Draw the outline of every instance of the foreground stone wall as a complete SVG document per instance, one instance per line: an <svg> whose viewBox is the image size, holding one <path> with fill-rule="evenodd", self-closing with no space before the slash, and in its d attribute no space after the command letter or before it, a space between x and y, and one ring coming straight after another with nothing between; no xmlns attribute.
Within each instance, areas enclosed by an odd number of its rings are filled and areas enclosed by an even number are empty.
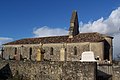
<svg viewBox="0 0 120 80"><path fill-rule="evenodd" d="M82 62L84 63L75 61L73 62L57 62L53 61L47 62L49 61L44 62L46 61L40 62L28 62L30 61L23 62L19 61L21 62L13 61L0 61L0 71L6 70L8 71L0 72L2 75L3 73L7 75L9 74L10 75L11 73L12 78L16 78L16 77L20 79L21 80L96 80L96 63L90 62ZM4 68L6 67L11 67L9 68ZM9 65L6 65L7 64Z"/></svg>
<svg viewBox="0 0 120 80"><path fill-rule="evenodd" d="M112 69L113 65L112 64L108 64L107 62L107 64L105 63L103 64L98 64L97 67L97 76L98 80L115 80L113 79L112 79L114 74L113 73L113 67Z"/></svg>
<svg viewBox="0 0 120 80"><path fill-rule="evenodd" d="M119 62L115 62L113 65L113 80L120 80L120 60Z"/></svg>
<svg viewBox="0 0 120 80"><path fill-rule="evenodd" d="M102 64L98 64L97 67L97 78L100 80L120 80L120 61L114 61L113 64L104 64L106 63Z"/></svg>

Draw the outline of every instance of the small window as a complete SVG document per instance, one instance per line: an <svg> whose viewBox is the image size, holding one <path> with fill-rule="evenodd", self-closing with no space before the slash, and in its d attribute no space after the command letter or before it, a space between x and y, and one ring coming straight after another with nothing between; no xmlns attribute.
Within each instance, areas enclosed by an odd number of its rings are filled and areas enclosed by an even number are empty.
<svg viewBox="0 0 120 80"><path fill-rule="evenodd" d="M15 48L15 56L17 53L17 48Z"/></svg>
<svg viewBox="0 0 120 80"><path fill-rule="evenodd" d="M53 55L53 48L51 46L50 51L50 55Z"/></svg>
<svg viewBox="0 0 120 80"><path fill-rule="evenodd" d="M3 59L3 55L4 49L2 46L1 52L1 56Z"/></svg>
<svg viewBox="0 0 120 80"><path fill-rule="evenodd" d="M77 55L77 47L75 45L74 50L74 55Z"/></svg>
<svg viewBox="0 0 120 80"><path fill-rule="evenodd" d="M32 52L32 48L30 48L29 51L29 58L31 61Z"/></svg>

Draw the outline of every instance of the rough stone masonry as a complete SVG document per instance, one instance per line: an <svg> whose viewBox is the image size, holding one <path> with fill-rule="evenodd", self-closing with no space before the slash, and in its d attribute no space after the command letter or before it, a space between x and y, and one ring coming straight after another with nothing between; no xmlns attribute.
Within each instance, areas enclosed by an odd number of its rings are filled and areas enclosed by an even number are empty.
<svg viewBox="0 0 120 80"><path fill-rule="evenodd" d="M4 76L0 77L8 80L12 80L10 79L15 80L96 80L96 63L94 62L85 62L73 61L75 62L67 61L68 62L61 61L57 62L59 61L48 61L50 62L46 61L37 62L25 61L27 62L19 61L2 61L4 60L0 61L0 72Z"/></svg>

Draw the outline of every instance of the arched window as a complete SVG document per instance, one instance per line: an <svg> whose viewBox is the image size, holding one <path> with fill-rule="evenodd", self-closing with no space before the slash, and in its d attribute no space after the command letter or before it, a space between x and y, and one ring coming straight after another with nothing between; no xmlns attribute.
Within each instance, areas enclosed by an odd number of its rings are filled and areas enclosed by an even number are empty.
<svg viewBox="0 0 120 80"><path fill-rule="evenodd" d="M30 48L29 51L29 58L31 61L32 52L32 48Z"/></svg>
<svg viewBox="0 0 120 80"><path fill-rule="evenodd" d="M77 55L77 47L75 45L74 50L74 55Z"/></svg>
<svg viewBox="0 0 120 80"><path fill-rule="evenodd" d="M53 47L51 47L50 50L50 55L53 55Z"/></svg>
<svg viewBox="0 0 120 80"><path fill-rule="evenodd" d="M4 49L3 46L1 50L1 56L3 60L3 55Z"/></svg>
<svg viewBox="0 0 120 80"><path fill-rule="evenodd" d="M17 53L17 48L15 48L15 56Z"/></svg>
<svg viewBox="0 0 120 80"><path fill-rule="evenodd" d="M17 48L15 48L14 56L13 60L17 60L18 59L17 54Z"/></svg>

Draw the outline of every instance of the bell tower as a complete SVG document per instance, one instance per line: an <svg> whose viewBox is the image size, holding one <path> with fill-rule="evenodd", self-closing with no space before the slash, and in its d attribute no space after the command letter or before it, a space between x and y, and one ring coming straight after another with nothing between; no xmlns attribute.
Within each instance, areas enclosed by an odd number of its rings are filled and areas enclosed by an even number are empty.
<svg viewBox="0 0 120 80"><path fill-rule="evenodd" d="M79 34L79 27L78 18L77 11L74 11L73 10L72 15L70 22L69 34L69 38L73 38L75 35Z"/></svg>

